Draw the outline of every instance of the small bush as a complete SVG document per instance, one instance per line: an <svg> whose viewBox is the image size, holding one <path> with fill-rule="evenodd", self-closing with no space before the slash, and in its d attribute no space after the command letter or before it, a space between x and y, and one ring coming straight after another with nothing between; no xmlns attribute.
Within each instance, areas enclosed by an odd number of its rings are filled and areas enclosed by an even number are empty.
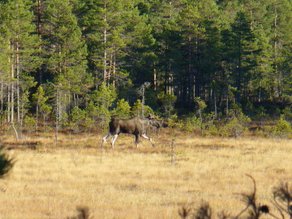
<svg viewBox="0 0 292 219"><path fill-rule="evenodd" d="M80 127L83 126L84 122L86 118L86 111L81 109L77 106L73 108L71 114L69 116L69 127L75 131L79 131Z"/></svg>
<svg viewBox="0 0 292 219"><path fill-rule="evenodd" d="M109 110L106 108L102 106L98 106L96 112L97 112L98 122L98 126L103 129L107 129L111 118L111 114Z"/></svg>
<svg viewBox="0 0 292 219"><path fill-rule="evenodd" d="M247 126L250 121L251 121L249 117L248 117L241 112L241 110L235 109L236 110L231 110L227 118L224 123L224 125L219 128L220 135L224 137L238 137L242 135L246 130L247 132Z"/></svg>
<svg viewBox="0 0 292 219"><path fill-rule="evenodd" d="M182 122L179 120L177 115L175 114L171 116L167 119L167 121L168 127L175 128L182 128L183 126Z"/></svg>
<svg viewBox="0 0 292 219"><path fill-rule="evenodd" d="M131 114L134 116L142 117L142 103L140 99L138 99L134 104L131 111ZM146 117L150 115L154 115L155 114L151 107L146 105L144 105L144 117Z"/></svg>
<svg viewBox="0 0 292 219"><path fill-rule="evenodd" d="M192 132L196 131L201 129L201 122L200 118L198 118L194 116L193 117L189 117L184 120L183 123L182 129L183 131Z"/></svg>
<svg viewBox="0 0 292 219"><path fill-rule="evenodd" d="M210 124L206 123L208 124L204 124L204 133L203 131L204 136L214 136L218 135L218 129L215 124L211 123Z"/></svg>
<svg viewBox="0 0 292 219"><path fill-rule="evenodd" d="M245 128L236 117L228 121L220 130L220 135L224 137L238 137L244 132Z"/></svg>
<svg viewBox="0 0 292 219"><path fill-rule="evenodd" d="M282 137L289 137L290 134L291 136L292 130L291 124L287 121L285 120L283 116L281 116L276 125L274 126L276 127L273 127L272 131L275 136Z"/></svg>
<svg viewBox="0 0 292 219"><path fill-rule="evenodd" d="M218 129L215 123L215 118L214 120L215 116L214 113L210 113L208 114L204 114L204 120L201 127L202 128L201 132L202 130L202 135L207 136L214 136L218 135Z"/></svg>
<svg viewBox="0 0 292 219"><path fill-rule="evenodd" d="M29 130L30 131L34 130L36 125L36 121L34 117L27 115L26 115L24 119L24 124L25 128Z"/></svg>
<svg viewBox="0 0 292 219"><path fill-rule="evenodd" d="M82 126L85 130L83 131L89 131L89 130L94 128L94 125L95 121L91 118L87 116L84 120L82 124L81 123L81 128Z"/></svg>
<svg viewBox="0 0 292 219"><path fill-rule="evenodd" d="M174 95L170 94L165 94L164 92L160 92L157 97L158 99L158 100L162 106L161 105L162 112L164 116L168 117L173 114L174 114L174 105L177 99L178 98Z"/></svg>
<svg viewBox="0 0 292 219"><path fill-rule="evenodd" d="M117 106L112 112L112 115L117 116L119 118L123 118L125 119L130 117L131 108L129 104L125 99L122 99L118 101Z"/></svg>
<svg viewBox="0 0 292 219"><path fill-rule="evenodd" d="M292 107L290 106L291 107L287 107L283 110L283 114L287 120L292 121Z"/></svg>

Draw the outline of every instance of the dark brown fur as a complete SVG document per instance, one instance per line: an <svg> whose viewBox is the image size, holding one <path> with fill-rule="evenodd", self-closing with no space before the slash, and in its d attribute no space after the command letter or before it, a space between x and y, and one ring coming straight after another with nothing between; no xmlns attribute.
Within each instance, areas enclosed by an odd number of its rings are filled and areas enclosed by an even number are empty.
<svg viewBox="0 0 292 219"><path fill-rule="evenodd" d="M109 124L109 133L105 136L103 138L103 144L109 137L113 136L112 145L113 149L114 148L114 144L117 138L120 133L133 134L135 137L135 142L137 147L139 141L139 137L142 137L151 141L152 145L154 145L151 138L149 138L146 134L148 129L152 126L159 128L157 123L152 119L141 119L137 117L133 117L135 118L128 119L124 119L112 118Z"/></svg>

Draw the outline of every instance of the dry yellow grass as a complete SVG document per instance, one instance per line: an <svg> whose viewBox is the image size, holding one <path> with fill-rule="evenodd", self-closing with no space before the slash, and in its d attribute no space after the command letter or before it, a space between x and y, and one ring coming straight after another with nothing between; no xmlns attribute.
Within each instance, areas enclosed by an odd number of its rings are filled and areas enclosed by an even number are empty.
<svg viewBox="0 0 292 219"><path fill-rule="evenodd" d="M134 146L132 137L122 136L117 141L116 149L112 151L108 143L104 150L99 149L100 136L90 135L61 135L58 147L54 146L54 140L52 135L34 136L20 142L15 143L12 137L3 137L3 144L12 148L8 153L16 159L15 166L9 176L0 181L0 218L6 219L13 218L64 218L74 215L76 206L88 206L94 219L103 218L178 218L178 208L184 205L193 203L193 206L198 206L202 200L207 200L215 211L225 210L231 213L237 212L245 206L240 201L238 193L251 191L253 187L251 180L245 176L246 172L251 175L257 180L258 196L260 203L268 203L271 198L272 187L277 185L281 181L292 182L292 140L247 138L239 139L206 138L177 134L176 139L176 165L171 165L170 146L171 138L170 134L164 134L156 140L157 145L154 149L147 141L143 141L138 150ZM27 149L28 144L35 149Z"/></svg>

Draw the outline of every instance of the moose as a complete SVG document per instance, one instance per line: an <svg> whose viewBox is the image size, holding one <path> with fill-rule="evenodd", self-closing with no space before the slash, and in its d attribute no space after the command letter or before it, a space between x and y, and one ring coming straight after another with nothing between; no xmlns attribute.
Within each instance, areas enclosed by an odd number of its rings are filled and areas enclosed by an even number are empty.
<svg viewBox="0 0 292 219"><path fill-rule="evenodd" d="M151 128L155 128L160 129L161 125L159 121L155 120L153 116L146 117L148 118L143 119L136 117L129 119L120 119L113 117L110 122L109 125L109 131L107 135L103 137L102 142L102 146L111 136L112 138L111 144L113 149L114 149L114 145L120 133L133 134L135 137L135 143L137 148L138 146L140 136L141 137L145 138L151 142L152 146L154 146L154 142L151 138L147 136L147 131Z"/></svg>

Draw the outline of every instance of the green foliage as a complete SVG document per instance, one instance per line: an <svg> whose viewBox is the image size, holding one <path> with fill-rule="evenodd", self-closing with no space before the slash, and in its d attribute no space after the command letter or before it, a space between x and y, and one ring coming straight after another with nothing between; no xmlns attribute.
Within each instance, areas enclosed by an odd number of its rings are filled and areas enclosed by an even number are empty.
<svg viewBox="0 0 292 219"><path fill-rule="evenodd" d="M37 111L39 111L43 116L44 120L46 120L47 116L51 113L52 109L52 105L51 107L47 102L49 98L45 95L45 92L42 86L39 86L36 92L36 93L33 94L32 98L36 105Z"/></svg>
<svg viewBox="0 0 292 219"><path fill-rule="evenodd" d="M195 117L197 116L193 116L191 117L187 117L187 118L183 120L183 124L182 129L184 131L190 132L199 131L201 128L201 122L200 118Z"/></svg>
<svg viewBox="0 0 292 219"><path fill-rule="evenodd" d="M97 120L98 119L98 115L97 108L93 102L94 101L90 101L87 106L86 109L85 109L88 116L89 117L93 119L93 120Z"/></svg>
<svg viewBox="0 0 292 219"><path fill-rule="evenodd" d="M224 126L220 128L220 135L226 137L239 137L245 131L245 127L242 124L238 119L238 118L235 117L233 118L227 122Z"/></svg>
<svg viewBox="0 0 292 219"><path fill-rule="evenodd" d="M26 115L24 119L24 125L26 129L30 131L34 130L36 125L36 121L34 117L27 115Z"/></svg>
<svg viewBox="0 0 292 219"><path fill-rule="evenodd" d="M277 123L273 128L272 131L275 136L284 137L292 136L291 135L292 131L292 127L290 123L291 122L286 121L284 117L285 116L281 116Z"/></svg>
<svg viewBox="0 0 292 219"><path fill-rule="evenodd" d="M93 127L94 121L92 118L88 117L86 110L83 110L76 106L77 107L74 107L69 115L69 122L68 126L76 132L80 131L81 130L88 130Z"/></svg>
<svg viewBox="0 0 292 219"><path fill-rule="evenodd" d="M61 112L61 117L59 121L59 125L62 125L60 126L64 128L68 126L69 126L69 121L70 123L69 118L69 116L67 112Z"/></svg>
<svg viewBox="0 0 292 219"><path fill-rule="evenodd" d="M129 104L125 99L122 99L118 101L117 104L116 108L112 111L112 115L115 116L117 116L119 118L129 118L130 116L131 108Z"/></svg>
<svg viewBox="0 0 292 219"><path fill-rule="evenodd" d="M170 117L175 112L174 107L175 101L176 103L177 97L175 95L169 94L165 94L164 92L160 92L158 95L158 101L161 102L163 115L167 117Z"/></svg>
<svg viewBox="0 0 292 219"><path fill-rule="evenodd" d="M261 0L257 1L247 0L222 1L208 0L186 1L144 1L118 0L107 1L101 0L58 0L42 1L40 5L30 0L0 0L0 70L1 110L6 118L14 112L13 122L21 123L26 115L35 113L38 121L40 114L45 121L53 121L57 110L55 98L58 89L58 109L64 126L69 124L73 106L85 110L89 125L94 120L103 127L107 125L111 114L127 118L130 105L119 101L115 110L111 110L118 96L132 103L137 97L134 90L146 81L151 82L152 91L148 90L146 94L147 104L157 110L160 105L160 113L167 118L177 113L180 118L170 118L180 125L186 123L189 130L196 129L196 118L181 120L184 116L196 114L200 119L200 129L202 134L213 134L225 126L225 136L235 136L241 134L245 126L240 117L228 116L221 128L214 119L207 119L205 114L214 112L218 118L230 113L233 104L241 104L239 108L256 120L269 120L272 116L284 114L287 120L291 120L292 75L291 77L292 25L291 13L292 3L288 0ZM141 102L137 101L129 114L141 116ZM145 105L145 116L154 111ZM52 92L45 88L53 84ZM34 95L34 89L35 85L39 88Z"/></svg>
<svg viewBox="0 0 292 219"><path fill-rule="evenodd" d="M283 115L287 120L292 121L292 107L286 107L283 111Z"/></svg>
<svg viewBox="0 0 292 219"><path fill-rule="evenodd" d="M210 113L208 114L204 114L203 118L204 117L202 126L202 130L201 130L203 135L206 136L214 136L219 135L218 128L216 125L215 117L214 113Z"/></svg>
<svg viewBox="0 0 292 219"><path fill-rule="evenodd" d="M96 90L92 93L90 98L96 106L101 106L107 109L109 109L112 105L117 97L117 94L115 88L112 86L107 86L106 83L103 82L98 88L97 90Z"/></svg>
<svg viewBox="0 0 292 219"><path fill-rule="evenodd" d="M142 103L140 99L137 99L137 100L134 104L131 111L131 114L134 116L142 117ZM146 117L150 115L154 115L154 111L152 110L150 106L144 105L144 109L143 107L144 113L144 117Z"/></svg>
<svg viewBox="0 0 292 219"><path fill-rule="evenodd" d="M8 172L10 171L14 164L14 163L13 159L9 158L9 156L4 152L3 147L0 147L0 178L1 178L5 177Z"/></svg>
<svg viewBox="0 0 292 219"><path fill-rule="evenodd" d="M68 126L72 129L76 131L78 131L80 126L84 121L86 117L86 112L78 107L74 107L69 115L69 124Z"/></svg>
<svg viewBox="0 0 292 219"><path fill-rule="evenodd" d="M247 132L247 126L250 121L251 121L249 117L245 116L240 109L236 109L236 108L232 110L231 109L229 116L226 120L225 124L223 126L219 127L219 132L221 136L228 137L238 137L242 135L246 130Z"/></svg>
<svg viewBox="0 0 292 219"><path fill-rule="evenodd" d="M199 97L195 97L194 100L197 105L198 105L198 109L201 111L203 111L207 106L204 100L203 100Z"/></svg>
<svg viewBox="0 0 292 219"><path fill-rule="evenodd" d="M110 120L111 115L110 111L110 107L112 106L114 102L117 97L116 89L112 86L108 86L104 83L102 83L98 88L98 89L93 92L90 97L91 103L88 108L89 112L90 112L91 116L95 116L99 119L99 123L100 127L105 128L106 128Z"/></svg>
<svg viewBox="0 0 292 219"><path fill-rule="evenodd" d="M168 126L172 128L181 128L183 125L182 126L181 121L179 121L178 117L175 113L174 115L172 115L169 117L167 119Z"/></svg>
<svg viewBox="0 0 292 219"><path fill-rule="evenodd" d="M78 25L76 16L74 15L72 6L69 0L60 1L58 0L44 1L44 23L43 27L44 33L44 43L46 50L42 51L46 57L45 64L50 73L54 75L54 83L60 85L62 90L77 94L81 94L87 91L88 86L87 82L86 67L87 62L86 61L87 49L81 33L80 27Z"/></svg>

